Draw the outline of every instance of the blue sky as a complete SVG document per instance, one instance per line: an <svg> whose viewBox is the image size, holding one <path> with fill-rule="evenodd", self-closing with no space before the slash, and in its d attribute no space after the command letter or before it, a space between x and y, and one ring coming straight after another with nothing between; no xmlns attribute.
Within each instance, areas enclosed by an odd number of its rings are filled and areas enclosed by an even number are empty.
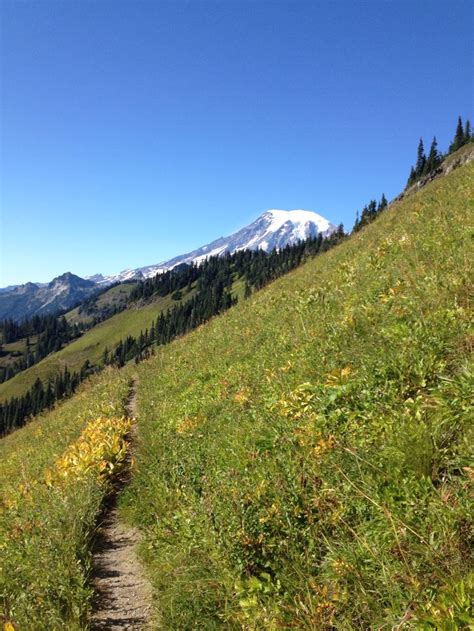
<svg viewBox="0 0 474 631"><path fill-rule="evenodd" d="M4 1L0 4L2 52L1 147L1 286L29 281L46 281L67 270L78 274L111 273L164 260L236 230L269 208L305 208L351 227L357 209L373 197L396 195L404 187L420 134L428 144L435 133L443 150L452 138L458 114L473 118L472 2L466 0L384 1L269 2L265 1L82 2Z"/></svg>

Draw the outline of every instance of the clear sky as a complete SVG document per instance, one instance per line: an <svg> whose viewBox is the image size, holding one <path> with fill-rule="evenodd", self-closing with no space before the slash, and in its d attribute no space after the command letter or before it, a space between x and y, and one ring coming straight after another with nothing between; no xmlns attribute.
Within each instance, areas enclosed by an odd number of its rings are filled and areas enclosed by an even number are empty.
<svg viewBox="0 0 474 631"><path fill-rule="evenodd" d="M348 1L178 1L0 1L2 58L1 113L1 286L31 281L47 281L68 270L83 276L97 272L108 273L159 262L241 228L269 208L313 210L350 229L356 211L372 197L395 196L405 184L421 134L428 145L434 133L444 150L454 133L457 116L473 117L473 5L470 0Z"/></svg>

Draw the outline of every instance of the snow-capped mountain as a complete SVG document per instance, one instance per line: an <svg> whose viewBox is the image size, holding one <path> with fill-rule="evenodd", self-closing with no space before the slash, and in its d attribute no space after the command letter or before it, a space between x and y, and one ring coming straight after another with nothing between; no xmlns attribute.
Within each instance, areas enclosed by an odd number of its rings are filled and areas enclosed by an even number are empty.
<svg viewBox="0 0 474 631"><path fill-rule="evenodd" d="M190 252L161 263L131 270L129 269L114 275L108 276L96 275L88 278L94 282L103 286L118 282L124 282L128 280L142 280L171 269L181 264L199 263L209 257L233 252L244 249L261 249L265 251L281 248L312 236L316 236L321 233L323 237L329 236L337 228L323 217L314 212L305 210L280 210L272 209L262 214L257 220L228 237L222 237L208 244Z"/></svg>
<svg viewBox="0 0 474 631"><path fill-rule="evenodd" d="M140 268L126 270L114 275L105 276L99 274L83 279L69 272L57 277L47 284L29 283L0 290L0 320L8 318L19 319L37 314L43 314L74 307L94 292L111 284L149 278L183 264L199 263L209 257L238 251L244 249L261 249L267 251L280 248L319 234L326 238L337 228L324 218L316 213L304 210L268 210L252 223L228 237L222 237L197 249L164 262Z"/></svg>

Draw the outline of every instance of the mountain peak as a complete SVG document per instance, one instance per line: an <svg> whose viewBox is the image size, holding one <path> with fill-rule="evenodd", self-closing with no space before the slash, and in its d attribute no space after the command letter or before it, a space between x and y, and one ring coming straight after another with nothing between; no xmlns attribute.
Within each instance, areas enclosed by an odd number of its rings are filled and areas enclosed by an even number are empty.
<svg viewBox="0 0 474 631"><path fill-rule="evenodd" d="M53 279L44 289L51 292L45 300L47 306L53 301L59 301L59 295L63 303L66 295L91 292L96 287L105 286L118 282L139 281L167 271L184 264L198 264L207 258L246 249L260 249L268 252L274 249L280 249L311 237L321 235L325 238L337 229L322 216L310 210L296 209L291 210L269 209L259 216L255 221L227 237L221 237L197 249L164 262L136 269L128 269L114 275L104 276L99 273L84 279L70 272L65 273ZM39 290L39 286L26 287L29 292ZM4 297L11 292L3 292Z"/></svg>
<svg viewBox="0 0 474 631"><path fill-rule="evenodd" d="M94 282L80 277L70 272L66 272L54 278L48 285L49 288L58 287L70 288L75 287L92 287L96 284Z"/></svg>
<svg viewBox="0 0 474 631"><path fill-rule="evenodd" d="M300 209L289 210L275 209L270 209L261 216L266 217L270 217L272 221L271 228L273 230L277 230L282 226L289 222L296 225L300 225L313 224L317 226L319 232L325 232L331 228L330 222L320 215L312 211Z"/></svg>
<svg viewBox="0 0 474 631"><path fill-rule="evenodd" d="M100 285L106 285L115 282L123 282L127 280L139 280L152 277L159 273L172 269L181 264L198 264L207 258L246 249L261 249L268 252L272 250L281 248L320 234L325 238L336 230L335 226L322 216L312 211L299 209L290 210L274 209L269 209L262 214L252 223L227 237L221 237L197 249L164 262L133 270L126 270L116 275L104 277L90 277Z"/></svg>

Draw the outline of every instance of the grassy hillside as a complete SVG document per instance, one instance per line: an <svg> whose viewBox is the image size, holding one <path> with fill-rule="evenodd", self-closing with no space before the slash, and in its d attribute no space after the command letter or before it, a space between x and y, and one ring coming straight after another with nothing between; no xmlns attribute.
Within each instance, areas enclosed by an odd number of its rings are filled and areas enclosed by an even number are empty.
<svg viewBox="0 0 474 631"><path fill-rule="evenodd" d="M193 332L157 350L155 357L137 366L105 371L82 385L79 394L0 441L0 554L0 620L11 620L19 631L47 629L85 629L91 593L88 580L92 530L108 483L102 472L120 458L124 431L120 421L132 371L138 374L139 436L131 486L122 499L121 514L144 530L142 553L155 589L157 612L164 629L466 629L474 623L471 611L473 540L470 524L470 483L473 477L472 338L472 235L474 162L392 205L378 220L339 246L310 261ZM134 314L126 311L101 326L111 325L110 335L126 336ZM91 352L103 341L97 340L89 339ZM137 332L150 323L133 323Z"/></svg>
<svg viewBox="0 0 474 631"><path fill-rule="evenodd" d="M13 365L15 361L26 355L27 351L27 341L25 337L14 342L6 343L2 344L2 349L0 352L0 367L6 368L10 365ZM36 346L37 336L30 336L29 340L30 342L30 348L31 352L34 352Z"/></svg>
<svg viewBox="0 0 474 631"><path fill-rule="evenodd" d="M42 361L5 382L0 385L0 402L25 393L33 384L38 377L44 382L52 378L66 367L72 372L79 371L86 360L93 364L100 364L105 347L112 350L118 342L128 336L136 337L148 328L161 312L174 307L182 301L174 299L170 295L163 297L156 297L148 304L138 301L126 310L111 317L97 325L59 351L48 356ZM134 284L122 284L111 288L99 296L93 303L92 309L98 312L114 305L119 305L127 299L135 286ZM0 358L0 366L12 360L11 353L26 349L26 339L4 346L4 356ZM67 313L65 317L70 323L89 322L93 317L84 312L80 314L77 308ZM231 295L239 299L244 299L244 280L235 277L232 286ZM182 299L186 300L195 296L195 286ZM32 336L30 340L30 348L34 352L36 337Z"/></svg>
<svg viewBox="0 0 474 631"><path fill-rule="evenodd" d="M165 629L221 628L266 629L465 628L474 621L470 615L472 536L469 524L469 484L472 473L472 335L470 310L474 163L470 163L392 206L381 218L343 244L299 268L200 329L159 350L155 358L139 366L139 414L141 439L133 484L123 510L147 533L143 553L153 578Z"/></svg>
<svg viewBox="0 0 474 631"><path fill-rule="evenodd" d="M124 372L108 370L86 383L74 397L47 414L39 416L25 427L0 440L0 624L8 620L14 623L14 628L26 631L61 630L71 631L84 629L90 602L91 590L87 582L91 562L90 545L102 499L108 490L108 480L102 469L116 463L122 446L119 439L125 400L129 391L129 382Z"/></svg>
<svg viewBox="0 0 474 631"><path fill-rule="evenodd" d="M104 320L116 308L123 308L137 283L124 283L105 290L97 296L93 296L87 301L82 310L78 307L71 310L64 315L69 324L83 324L90 325L93 321L95 316ZM38 335L30 335L5 344L0 331L0 371L9 367L14 368L14 364L22 358L26 359L28 350L34 357L38 340ZM4 399L21 394L30 387L38 375L48 374L50 377L55 371L50 368L55 362L53 361L43 367L37 372L34 368L31 372L30 376L17 379L13 386L4 385L5 392ZM69 360L68 366L75 366L79 363ZM106 327L103 333L106 337L109 331ZM56 367L65 365L56 363ZM10 386L13 392L10 396ZM4 400L0 395L0 401ZM26 345L29 340L29 347Z"/></svg>
<svg viewBox="0 0 474 631"><path fill-rule="evenodd" d="M0 385L0 402L25 393L33 384L38 376L44 381L53 377L66 366L72 371L78 371L87 359L92 363L99 363L105 348L112 349L120 340L128 335L137 336L146 329L162 310L166 310L177 303L168 296L163 298L159 298L146 305L138 304L104 321L59 351L47 357L37 364L22 372Z"/></svg>
<svg viewBox="0 0 474 631"><path fill-rule="evenodd" d="M100 315L104 310L123 306L127 301L131 293L136 286L136 283L122 283L104 291L96 297L92 297L89 301L90 306L87 312L77 307L69 311L65 316L68 321L73 324L82 322L87 323L92 322L94 314Z"/></svg>

